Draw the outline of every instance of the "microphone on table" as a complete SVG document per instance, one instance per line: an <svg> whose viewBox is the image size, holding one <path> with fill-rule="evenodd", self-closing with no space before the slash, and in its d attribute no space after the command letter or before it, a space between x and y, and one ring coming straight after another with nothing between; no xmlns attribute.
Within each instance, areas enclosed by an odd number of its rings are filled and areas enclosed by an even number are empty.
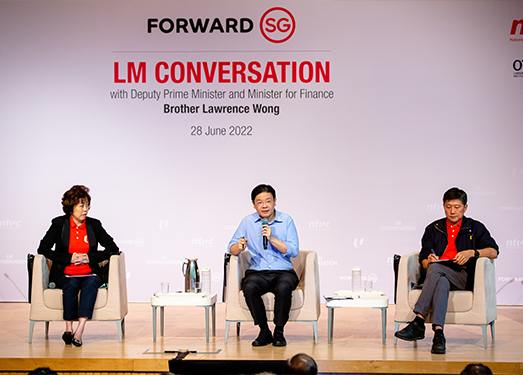
<svg viewBox="0 0 523 375"><path fill-rule="evenodd" d="M268 241L266 236L263 236L263 246L265 251L267 249L267 245ZM262 221L262 226L264 225L268 225L268 220L267 218L263 218Z"/></svg>

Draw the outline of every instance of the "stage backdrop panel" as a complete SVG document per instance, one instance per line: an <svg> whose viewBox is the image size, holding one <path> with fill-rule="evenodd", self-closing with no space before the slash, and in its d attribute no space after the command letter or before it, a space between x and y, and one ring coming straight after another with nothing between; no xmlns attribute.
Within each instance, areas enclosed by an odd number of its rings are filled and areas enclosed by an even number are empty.
<svg viewBox="0 0 523 375"><path fill-rule="evenodd" d="M523 1L196 1L0 1L0 272L0 301L23 301L27 299L26 254L34 253L52 218L61 214L60 196L75 183L90 186L93 200L90 216L98 218L126 254L129 301L147 301L164 280L171 282L171 290L183 289L182 264L186 258L198 258L199 266L212 268L212 290L221 294L225 248L240 220L253 211L249 191L260 182L273 185L277 192L277 208L294 217L302 248L319 254L322 295L351 287L351 268L361 266L364 280L374 280L374 288L393 296L393 255L418 251L425 226L444 215L441 198L446 189L457 186L469 192L468 216L483 221L501 247L496 272L499 304L523 304L523 274L520 261L523 248L523 126Z"/></svg>

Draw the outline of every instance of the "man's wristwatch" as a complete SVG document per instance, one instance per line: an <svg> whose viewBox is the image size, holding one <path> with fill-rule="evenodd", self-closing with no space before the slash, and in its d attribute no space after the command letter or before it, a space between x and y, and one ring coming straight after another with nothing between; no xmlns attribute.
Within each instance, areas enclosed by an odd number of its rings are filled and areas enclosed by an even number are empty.
<svg viewBox="0 0 523 375"><path fill-rule="evenodd" d="M478 250L474 250L475 254L475 258L479 258L480 254Z"/></svg>

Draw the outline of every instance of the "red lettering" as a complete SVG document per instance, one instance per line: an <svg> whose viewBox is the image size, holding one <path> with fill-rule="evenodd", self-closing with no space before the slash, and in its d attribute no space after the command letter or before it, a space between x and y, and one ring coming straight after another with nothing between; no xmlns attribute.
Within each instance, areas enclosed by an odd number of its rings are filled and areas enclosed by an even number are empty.
<svg viewBox="0 0 523 375"><path fill-rule="evenodd" d="M313 67L311 63L307 61L301 63L299 69L299 73L300 81L304 83L309 83L312 81L313 77ZM304 69L305 65L307 67L308 75L307 79L304 73L305 67Z"/></svg>
<svg viewBox="0 0 523 375"><path fill-rule="evenodd" d="M125 79L120 79L119 76L119 64L120 63L116 62L114 64L114 83L126 83Z"/></svg>
<svg viewBox="0 0 523 375"><path fill-rule="evenodd" d="M245 63L241 62L233 62L232 65L232 77L233 83L237 83L238 81L238 74L240 77L240 82L242 83L246 83L245 69L246 69Z"/></svg>
<svg viewBox="0 0 523 375"><path fill-rule="evenodd" d="M268 18L265 23L267 26L271 26L269 27L265 27L265 29L266 31L271 33L276 31L276 26L274 25L275 19L273 18Z"/></svg>
<svg viewBox="0 0 523 375"><path fill-rule="evenodd" d="M220 62L218 63L219 69L218 82L221 83L230 83L230 78L225 78L224 75L230 74L230 70L225 68L228 67L230 64L230 62Z"/></svg>
<svg viewBox="0 0 523 375"><path fill-rule="evenodd" d="M277 83L278 82L278 78L276 73L274 65L272 62L268 62L266 66L263 78L263 83L266 83L269 78L273 80L273 82Z"/></svg>
<svg viewBox="0 0 523 375"><path fill-rule="evenodd" d="M187 80L189 83L192 82L192 78L194 75L194 79L196 83L201 83L201 62L197 62L196 64L196 68L195 68L193 63L192 62L188 62L187 67Z"/></svg>
<svg viewBox="0 0 523 375"><path fill-rule="evenodd" d="M155 78L157 82L163 84L169 81L176 83L234 83L312 83L330 83L330 61L269 61L262 63L258 61L251 61L247 63L240 61L232 61L208 62L204 61L190 62L175 61L170 65L164 61L160 61L155 66ZM146 67L145 62L137 63L128 62L128 77L127 81L119 76L119 62L114 62L114 83L146 82L145 71Z"/></svg>
<svg viewBox="0 0 523 375"><path fill-rule="evenodd" d="M171 66L170 72L171 78L171 80L175 83L181 83L184 81L185 77L185 67L182 62L174 62ZM180 75L179 73L179 78L176 78L176 69L177 65L179 67Z"/></svg>
<svg viewBox="0 0 523 375"><path fill-rule="evenodd" d="M137 71L135 64L132 62L128 62L128 83L134 82L133 81L133 77L135 83L139 83L138 82L141 76L142 83L146 83L146 63L144 62L140 62Z"/></svg>
<svg viewBox="0 0 523 375"><path fill-rule="evenodd" d="M208 63L206 62L203 63L204 73L206 78L206 82L211 82L213 81L216 68L216 62L213 62L211 66L211 70L209 73Z"/></svg>
<svg viewBox="0 0 523 375"><path fill-rule="evenodd" d="M330 82L330 61L326 61L325 64L325 71L324 69L321 63L322 62L317 61L316 64L316 73L315 71L316 82L320 82L320 74L323 79L323 82L328 83Z"/></svg>
<svg viewBox="0 0 523 375"><path fill-rule="evenodd" d="M284 33L288 31L291 27L291 24L290 24L288 19L286 18L282 18L278 21L277 26L279 31ZM282 22L286 22L283 26L285 27L282 27Z"/></svg>
<svg viewBox="0 0 523 375"><path fill-rule="evenodd" d="M250 83L259 83L261 79L261 73L257 70L254 68L261 68L261 64L259 62L253 61L248 64L248 68L249 72L253 74L256 77L254 78L251 76L250 75L248 79Z"/></svg>
<svg viewBox="0 0 523 375"><path fill-rule="evenodd" d="M516 35L518 25L520 25L521 26L519 35L523 35L523 20L514 20L512 26L510 35Z"/></svg>
<svg viewBox="0 0 523 375"><path fill-rule="evenodd" d="M286 82L286 67L290 65L290 62L284 62L280 61L276 63L276 64L281 67L281 82L284 83Z"/></svg>
<svg viewBox="0 0 523 375"><path fill-rule="evenodd" d="M160 75L161 74L160 70L161 68L168 69L169 67L167 63L165 62L159 62L156 64L155 71L155 77L157 82L160 83L165 83L167 82L169 77L168 76L167 74L164 74L162 78Z"/></svg>

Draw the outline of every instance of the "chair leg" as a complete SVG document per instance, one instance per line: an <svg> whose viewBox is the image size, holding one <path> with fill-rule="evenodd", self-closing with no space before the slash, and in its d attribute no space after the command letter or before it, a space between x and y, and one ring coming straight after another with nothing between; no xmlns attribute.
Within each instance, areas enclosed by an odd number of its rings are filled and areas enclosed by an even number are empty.
<svg viewBox="0 0 523 375"><path fill-rule="evenodd" d="M225 333L225 337L224 342L227 343L228 341L229 329L230 325L230 321L226 321Z"/></svg>
<svg viewBox="0 0 523 375"><path fill-rule="evenodd" d="M240 324L242 323L238 322L237 323L237 336L241 335L240 334Z"/></svg>
<svg viewBox="0 0 523 375"><path fill-rule="evenodd" d="M314 335L315 344L318 344L318 337L317 326L317 322L315 321L312 322Z"/></svg>
<svg viewBox="0 0 523 375"><path fill-rule="evenodd" d="M122 334L125 335L125 319L124 317L121 321L122 330Z"/></svg>
<svg viewBox="0 0 523 375"><path fill-rule="evenodd" d="M492 340L496 339L495 338L495 321L492 321L490 324L491 328L491 332Z"/></svg>
<svg viewBox="0 0 523 375"><path fill-rule="evenodd" d="M118 329L119 342L121 343L123 342L122 338L124 329L123 326L124 324L123 319L120 321L118 321L116 322Z"/></svg>
<svg viewBox="0 0 523 375"><path fill-rule="evenodd" d="M399 327L401 323L399 322L395 322L395 326L394 333L398 331L399 329ZM394 345L397 345L397 338L398 337L394 336Z"/></svg>
<svg viewBox="0 0 523 375"><path fill-rule="evenodd" d="M29 339L29 343L32 343L32 340L34 328L35 321L30 321Z"/></svg>
<svg viewBox="0 0 523 375"><path fill-rule="evenodd" d="M485 350L487 347L487 325L481 325L483 336L483 340Z"/></svg>
<svg viewBox="0 0 523 375"><path fill-rule="evenodd" d="M46 321L45 324L45 334L47 338L48 336L49 330L49 326L50 322L48 321Z"/></svg>

